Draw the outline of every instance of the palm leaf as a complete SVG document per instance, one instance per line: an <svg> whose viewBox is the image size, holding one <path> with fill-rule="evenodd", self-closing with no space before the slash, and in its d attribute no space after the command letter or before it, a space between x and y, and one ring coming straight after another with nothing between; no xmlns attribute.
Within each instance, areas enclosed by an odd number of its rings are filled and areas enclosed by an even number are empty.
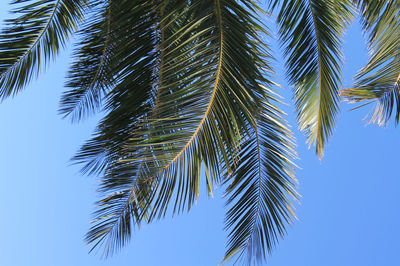
<svg viewBox="0 0 400 266"><path fill-rule="evenodd" d="M18 17L6 20L6 27L2 32L0 36L0 97L4 99L10 95L14 95L20 90L35 76L39 73L42 65L46 65L50 59L54 57L65 44L71 34L76 28L77 24L81 20L85 5L86 0L14 0L12 4L17 5L21 5L12 12Z"/></svg>
<svg viewBox="0 0 400 266"><path fill-rule="evenodd" d="M96 137L85 145L75 159L87 163L83 169L92 173L106 172L101 182L105 196L99 203L99 209L95 214L96 218L91 229L87 235L87 242L93 244L91 249L104 244L106 255L111 254L115 248L125 244L131 233L130 226L139 226L142 218L141 212L147 213L143 201L135 199L140 195L146 195L145 191L152 187L138 182L144 176L148 176L155 173L149 171L155 168L156 161L152 153L148 159L136 155L149 154L150 150L148 146L136 147L135 152L127 151L127 143L136 137L142 138L150 135L149 131L148 116L158 100L152 98L157 94L159 81L154 74L158 71L159 59L160 51L156 47L159 41L157 36L159 19L157 15L159 8L148 1L124 1L125 6L120 6L119 10L113 9L117 14L115 23L121 31L119 38L115 38L119 50L113 60L120 63L114 65L117 83L107 97L107 108L110 112L101 123ZM137 160L126 160L134 156ZM134 18L136 23L131 23ZM137 62L133 66L131 62ZM140 201L141 205L135 204Z"/></svg>
<svg viewBox="0 0 400 266"><path fill-rule="evenodd" d="M239 164L232 176L232 181L227 189L228 203L231 207L227 213L226 226L232 230L229 235L228 249L225 258L225 262L236 255L247 265L262 264L262 259L266 259L266 253L271 251L281 236L286 233L286 224L292 223L295 217L291 200L298 198L294 186L296 182L293 172L293 149L290 132L287 128L280 111L270 103L275 100L273 95L267 95L268 102L265 102L256 125L252 130L252 135L243 142Z"/></svg>
<svg viewBox="0 0 400 266"><path fill-rule="evenodd" d="M104 195L103 199L97 202L98 208L94 214L97 218L92 221L93 225L86 237L86 241L92 244L91 251L104 245L104 251L103 255L106 257L114 253L116 249L120 248L129 241L135 226L139 227L143 218L147 218L147 212L148 196L150 193L151 186L143 185L136 182L137 177L146 174L146 164L142 163L118 163L102 178L99 192Z"/></svg>
<svg viewBox="0 0 400 266"><path fill-rule="evenodd" d="M235 49L235 61L237 72L232 73L228 80L234 78L242 84L241 91L249 90L253 92L252 99L256 106L247 107L252 110L252 117L244 120L247 134L243 134L240 144L240 150L236 158L237 162L230 162L234 166L232 174L226 173L224 182L228 184L226 192L228 211L226 217L226 228L229 232L229 239L226 253L223 262L236 258L249 265L257 263L261 264L278 240L286 231L286 225L291 223L294 216L291 199L298 199L294 187L296 181L293 174L294 166L291 160L294 158L292 135L283 118L283 114L275 104L281 104L277 94L271 88L274 83L269 79L272 72L269 50L265 43L259 40L259 36L269 36L268 29L257 14L259 9L256 4L243 1L241 5L233 1L225 1L223 10L227 41L226 53L230 55L231 49ZM241 45L239 49L234 44L237 39L241 40L247 38L246 45ZM229 84L231 88L235 88L234 84Z"/></svg>
<svg viewBox="0 0 400 266"><path fill-rule="evenodd" d="M363 25L369 41L370 58L366 66L361 69L356 77L356 82L353 88L343 90L342 95L349 101L368 104L375 103L375 107L372 111L369 122L384 125L389 121L393 113L395 114L395 122L398 123L400 119L400 43L400 5L399 1L392 0L388 1L373 1L366 0L362 1L357 1L362 15Z"/></svg>
<svg viewBox="0 0 400 266"><path fill-rule="evenodd" d="M245 62L254 53L251 48L256 49L256 45L247 47L248 36L245 34L254 34L247 24L232 19L233 12L228 11L233 7L239 15L246 15L245 9L234 1L211 1L192 6L194 14L200 14L205 19L203 23L199 24L199 34L194 34L199 40L194 44L196 48L190 48L190 61L176 62L177 56L187 54L183 51L178 51L184 46L180 45L172 49L180 52L172 58L176 63L169 64L170 60L165 61L166 66L164 77L176 77L176 73L181 73L185 70L185 76L181 77L178 84L188 84L180 87L173 93L161 94L158 112L159 117L155 124L154 134L158 138L145 143L152 146L152 152L161 163L158 172L144 181L153 180L156 188L152 196L153 200L151 217L163 217L166 213L171 199L175 198L173 212L180 212L191 207L198 195L201 163L205 164L207 182L212 185L220 182L220 165L225 164L229 172L237 152L241 134L246 135L246 125L253 115L255 94L259 88L253 85L256 81L254 77L258 73L252 61ZM177 96L181 95L181 89L188 93L178 101L179 115L171 116L171 103L175 104ZM168 85L167 80L163 85L171 90L176 82L173 78ZM169 130L173 123L177 129L165 134L165 125ZM235 45L240 42L247 50L243 51ZM246 33L242 33L238 28L247 29ZM172 70L172 75L166 75L167 70ZM247 57L240 56L241 52L246 52ZM196 108L191 104L195 102ZM165 55L171 54L166 51ZM186 45L186 41L181 44Z"/></svg>
<svg viewBox="0 0 400 266"><path fill-rule="evenodd" d="M325 1L313 0L278 0L272 1L273 7L279 6L280 10L278 16L279 30L285 49L286 62L289 80L295 87L294 95L296 104L300 129L306 132L308 145L316 144L316 151L319 157L322 158L325 144L332 133L339 108L338 103L338 93L341 86L341 66L342 62L341 45L341 38L352 17L351 8L351 1L345 0L329 0Z"/></svg>
<svg viewBox="0 0 400 266"><path fill-rule="evenodd" d="M118 14L118 12L112 12L113 9L119 9L118 5L113 1L92 1L90 4L90 13L88 12L83 28L77 32L77 36L82 39L78 45L78 47L74 52L74 60L67 77L68 81L66 85L70 90L64 92L60 102L60 112L65 117L70 116L72 121L76 121L88 116L101 108L103 99L105 94L112 86L112 69L110 66L110 61L115 53L115 48L111 44L116 44L116 41L111 39L117 36L112 14Z"/></svg>
<svg viewBox="0 0 400 266"><path fill-rule="evenodd" d="M228 175L235 166L240 142L242 138L249 134L249 125L254 119L254 112L258 111L258 95L264 91L259 84L259 80L262 75L261 67L267 67L263 61L256 59L264 52L261 46L258 33L263 30L260 25L242 22L244 19L252 21L254 16L247 10L255 7L245 0L242 5L232 1L203 1L199 2L171 1L154 8L159 18L154 30L160 37L156 39L155 45L158 59L155 64L154 99L150 103L154 109L141 117L128 117L134 127L123 126L124 130L119 137L113 138L120 148L116 153L115 157L110 156L108 173L103 180L107 180L107 188L119 187L118 176L126 177L135 175L118 194L123 196L123 200L110 198L110 204L101 206L101 210L96 216L96 221L88 235L88 242L95 244L103 242L118 247L125 243L117 232L125 232L120 226L130 223L139 227L142 217L148 217L149 221L155 218L162 218L170 208L174 213L188 210L198 197L199 189L201 164L205 164L207 187L211 190L213 185L221 182L221 165L225 165ZM139 105L118 102L123 99L112 97L110 101L111 110L105 121L113 122L123 116L116 110ZM98 162L90 159L94 153L100 154L94 144L99 142L97 138L82 150L80 159ZM140 191L137 186L145 186L144 192L140 199L130 197ZM130 208L132 202L139 202L133 212ZM138 172L139 165L144 165L145 172ZM107 132L101 129L102 135Z"/></svg>

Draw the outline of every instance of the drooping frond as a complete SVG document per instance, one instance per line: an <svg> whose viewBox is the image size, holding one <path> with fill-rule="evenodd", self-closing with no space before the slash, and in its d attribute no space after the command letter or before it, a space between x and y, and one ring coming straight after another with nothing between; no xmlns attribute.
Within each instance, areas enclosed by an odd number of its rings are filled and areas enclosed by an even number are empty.
<svg viewBox="0 0 400 266"><path fill-rule="evenodd" d="M231 174L227 173L224 182L228 185L226 193L228 210L226 217L226 228L229 232L229 239L223 263L235 257L247 265L262 264L278 240L286 231L286 226L291 223L294 217L293 208L291 201L298 197L294 188L296 181L293 173L294 167L292 160L295 155L293 150L292 135L283 118L283 114L276 105L280 103L279 97L272 89L269 48L258 36L269 36L268 29L257 14L258 7L254 4L245 5L249 2L224 1L223 17L226 24L226 53L235 53L234 71L229 79L235 78L243 91L248 90L253 92L252 101L257 104L252 108L252 118L244 120L247 134L243 134L240 145L240 150L236 158L235 166ZM247 39L244 45L237 47L234 40Z"/></svg>
<svg viewBox="0 0 400 266"><path fill-rule="evenodd" d="M147 211L148 197L151 187L144 184L140 184L136 182L137 177L148 174L145 163L129 163L131 164L121 163L117 164L107 172L105 177L103 177L98 191L104 195L103 199L97 202L97 209L94 214L97 218L92 221L93 225L86 237L86 241L92 244L91 251L100 246L104 246L103 255L106 257L112 254L128 242L135 227L139 227L143 218L147 218Z"/></svg>
<svg viewBox="0 0 400 266"><path fill-rule="evenodd" d="M368 36L370 55L367 65L360 70L356 77L356 81L354 88L343 90L342 95L349 101L365 103L375 103L375 107L371 115L369 122L384 125L389 121L393 113L395 114L395 122L398 123L400 119L400 2L396 0L383 1L361 0L357 3L361 11L363 26Z"/></svg>
<svg viewBox="0 0 400 266"><path fill-rule="evenodd" d="M229 235L229 247L226 254L225 261L238 254L238 259L242 259L246 265L261 264L266 257L266 253L271 251L281 236L286 233L286 225L292 223L295 216L291 201L298 197L294 188L296 181L294 177L292 159L294 155L292 145L291 134L286 125L278 108L271 103L275 101L274 95L268 92L260 114L256 126L252 130L252 135L243 142L239 164L232 176L232 182L227 189L229 209L226 221L227 227L232 230Z"/></svg>
<svg viewBox="0 0 400 266"><path fill-rule="evenodd" d="M143 217L140 212L143 207L143 200L138 200L141 195L145 198L147 186L136 183L138 176L147 173L147 163L142 160L130 162L124 162L120 160L129 155L124 152L124 147L133 134L147 134L148 126L143 123L152 107L153 84L156 80L154 76L154 66L157 61L156 57L158 53L154 48L156 41L156 35L154 30L156 26L156 16L151 2L144 0L130 1L132 0L121 1L113 10L117 15L114 20L115 25L119 25L112 34L119 37L110 39L110 45L119 48L112 58L111 67L112 65L115 81L115 85L107 96L106 109L110 111L101 122L93 139L87 142L75 158L79 162L86 163L82 171L86 172L102 174L100 189L103 199L99 201L92 227L86 237L87 242L92 244L92 249L100 245L104 246L106 255L112 254L115 248L121 247L129 240L133 229L131 226L138 226Z"/></svg>
<svg viewBox="0 0 400 266"><path fill-rule="evenodd" d="M99 134L83 147L78 159L88 162L86 170L105 169L105 176L102 180L106 191L115 191L102 200L92 228L87 237L88 242L94 245L103 244L110 253L125 243L133 227L139 226L144 217L148 221L162 217L170 210L175 213L190 209L197 198L199 191L201 165L205 166L207 187L211 190L214 185L222 182L221 168L225 168L228 176L236 167L242 139L250 135L260 104L260 95L264 95L264 71L270 71L265 61L258 59L268 54L262 47L259 33L264 32L254 16L256 5L247 1L220 0L198 1L176 1L170 0L153 6L154 53L152 84L154 97L140 105L135 96L139 91L122 82L113 89L108 97L109 112L99 129ZM140 116L134 116L127 111L140 107L142 111ZM112 144L98 144L100 139L112 139ZM284 172L288 171L289 165L282 165ZM133 76L129 80L144 80ZM118 94L125 89L129 91L124 94ZM134 98L125 101L130 95ZM134 44L132 50L138 50ZM137 71L131 75L139 75Z"/></svg>
<svg viewBox="0 0 400 266"><path fill-rule="evenodd" d="M146 140L146 145L150 145L159 163L159 170L152 176L142 182L154 182L155 189L151 197L152 201L150 219L164 216L170 203L174 205L173 212L189 209L197 198L199 190L201 162L205 164L208 188L221 181L220 171L221 165L225 165L229 173L234 168L241 136L247 135L247 125L253 118L256 109L255 94L260 88L257 84L258 70L251 58L257 46L250 42L248 34L255 34L246 22L246 18L236 19L242 16L249 16L244 7L236 1L203 1L190 6L189 10L193 9L196 21L199 21L199 14L205 21L199 24L198 33L191 33L197 38L192 47L185 48L187 41L180 44L176 42L176 47L172 46L173 52L165 51L165 56L162 89L157 117L154 122L153 133L158 138ZM190 55L185 61L181 61L180 55ZM175 79L177 73L185 73L179 80ZM178 115L170 112L176 104ZM181 40L191 40L189 36ZM185 26L180 31L185 32ZM244 1L244 5L251 3ZM171 54L171 59L166 58Z"/></svg>
<svg viewBox="0 0 400 266"><path fill-rule="evenodd" d="M113 15L118 15L119 7L116 1L109 0L107 1L93 1L90 4L90 12L87 16L83 28L77 32L78 38L82 39L74 53L74 62L71 66L67 77L68 81L66 85L70 90L64 92L60 102L60 113L65 116L70 116L72 121L79 120L89 115L100 108L105 94L111 87L113 78L110 63L112 57L115 52L115 39L118 35L113 28L119 26L114 24Z"/></svg>
<svg viewBox="0 0 400 266"><path fill-rule="evenodd" d="M13 12L17 17L6 20L6 27L0 35L0 98L5 98L14 95L26 85L32 78L38 74L42 66L47 64L49 60L57 54L60 48L64 46L70 35L75 29L82 16L86 0L15 0L11 3L18 6Z"/></svg>
<svg viewBox="0 0 400 266"><path fill-rule="evenodd" d="M338 94L341 87L341 68L342 60L341 47L342 43L341 38L352 17L351 6L351 0L329 0L325 1L315 0L274 0L273 6L279 6L280 10L278 16L279 30L285 49L286 62L289 81L295 86L294 95L300 129L306 132L308 145L316 144L316 151L319 157L322 158L325 144L332 133L338 111Z"/></svg>

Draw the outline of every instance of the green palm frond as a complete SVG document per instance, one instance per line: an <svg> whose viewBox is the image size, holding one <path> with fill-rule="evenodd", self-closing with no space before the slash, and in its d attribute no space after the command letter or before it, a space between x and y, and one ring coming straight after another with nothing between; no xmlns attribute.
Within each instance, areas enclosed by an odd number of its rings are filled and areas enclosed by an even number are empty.
<svg viewBox="0 0 400 266"><path fill-rule="evenodd" d="M103 174L100 189L103 199L99 201L92 227L86 237L87 242L93 245L91 250L103 244L106 256L113 253L115 249L122 246L128 241L134 226L139 226L144 215L141 214L146 202L146 189L152 189L145 184L138 184L137 180L141 175L148 174L148 163L143 160L128 162L121 160L131 154L125 152L126 142L135 134L148 134L148 125L143 122L153 106L154 84L156 80L154 76L154 67L157 63L158 51L154 49L157 37L154 29L157 25L156 14L152 3L144 0L132 1L120 1L118 7L113 8L111 12L116 12L113 22L118 26L113 33L116 37L109 40L111 45L119 48L112 59L119 64L110 63L115 77L115 85L107 96L106 107L108 114L101 122L97 130L96 136L82 147L75 160L86 163L82 170L91 173Z"/></svg>
<svg viewBox="0 0 400 266"><path fill-rule="evenodd" d="M121 62L117 67L123 67L117 71L121 81L115 87L108 96L107 109L111 111L102 122L97 136L83 147L76 159L86 161L86 170L99 171L106 169L106 176L101 179L108 191L116 191L110 195L105 195L96 214L97 218L91 230L87 235L87 241L95 247L99 244L105 243L113 243L105 246L107 254L117 247L125 243L126 237L122 238L117 232L124 232L129 235L130 231L122 230L121 226L131 225L138 226L142 217L139 213L141 209L137 206L133 209L132 204L137 196L136 187L148 187L147 184L138 181L153 174L157 166L157 161L151 153L153 149L150 145L136 145L133 151L132 144L140 142L134 138L146 141L150 137L156 138L156 132L150 132L151 125L149 116L163 115L159 107L156 112L150 110L159 104L160 100L154 98L155 94L160 99L161 90L159 89L161 82L157 79L160 62L159 57L161 53L158 35L160 24L159 7L145 1L125 1L127 5L132 4L131 9L127 6L123 7L129 16L136 20L135 24L123 17L119 24L136 25L128 35L138 36L129 40L124 39L122 44L118 45ZM174 113L174 104L171 100L170 115ZM130 180L123 188L119 185L125 180ZM138 63L131 68L128 63L133 61ZM113 215L109 215L110 210Z"/></svg>
<svg viewBox="0 0 400 266"><path fill-rule="evenodd" d="M261 25L256 23L257 19L250 10L255 8L255 4L245 1L240 4L235 1L215 0L197 2L185 1L165 1L153 7L156 21L153 31L157 36L154 40L154 50L157 58L153 63L153 99L141 105L137 101L130 105L119 102L128 96L117 97L117 87L124 91L124 85L117 85L110 93L109 99L110 111L99 130L99 135L82 149L78 159L88 162L87 169L105 169L106 174L103 180L106 191L115 191L101 201L93 226L87 237L88 242L95 246L105 242L106 252L110 252L124 244L131 231L131 226L139 226L145 216L147 223L156 218L162 218L170 208L173 213L189 210L198 197L201 166L205 166L207 187L210 193L213 186L222 182L222 167L228 176L236 166L241 143L253 130L248 126L254 124L254 116L259 110L260 95L264 95L264 89L260 84L264 83L263 73L270 70L261 57L268 56L259 39L259 33L264 32ZM152 111L144 111L145 115L135 117L127 114L124 108L142 106L150 103ZM105 145L98 140L116 140L110 145ZM121 122L120 118L129 122L131 126ZM115 126L124 124L120 130ZM127 233L121 238L121 232Z"/></svg>
<svg viewBox="0 0 400 266"><path fill-rule="evenodd" d="M157 57L158 51L154 49L157 37L154 30L156 23L153 5L144 0L130 1L126 0L119 3L119 8L112 8L115 13L115 25L119 25L114 32L115 38L110 39L110 46L118 47L113 56L112 60L107 61L109 70L113 77L113 85L106 97L103 108L107 113L100 123L94 138L85 144L75 158L77 162L86 163L82 171L89 174L100 173L111 163L115 161L122 148L131 137L133 132L140 134L147 131L148 126L144 122L154 103L154 85L156 81L154 73L154 67L157 63Z"/></svg>
<svg viewBox="0 0 400 266"><path fill-rule="evenodd" d="M341 87L341 70L342 60L341 47L342 43L341 38L352 17L351 7L352 3L348 0L329 0L325 1L315 0L277 0L272 2L273 7L279 6L280 10L278 16L279 30L282 41L285 46L285 54L289 80L295 87L294 96L297 110L300 129L306 132L308 145L316 144L316 151L319 157L322 158L325 144L332 133L338 111L339 91Z"/></svg>
<svg viewBox="0 0 400 266"><path fill-rule="evenodd" d="M0 35L0 97L4 99L9 96L14 95L20 90L35 76L39 73L42 65L46 63L57 54L61 47L63 47L71 34L76 28L82 17L86 0L14 0L12 4L19 6L12 12L18 17L6 20L6 27Z"/></svg>
<svg viewBox="0 0 400 266"><path fill-rule="evenodd" d="M370 54L370 58L366 66L360 70L356 77L356 82L353 88L343 90L342 95L349 101L365 103L375 103L375 107L372 112L369 122L384 125L389 121L393 113L395 114L395 122L398 123L400 119L400 2L396 0L380 1L362 0L364 1L357 1L362 15L363 26L368 36Z"/></svg>
<svg viewBox="0 0 400 266"><path fill-rule="evenodd" d="M298 198L294 186L296 182L293 174L294 166L291 160L296 156L293 148L292 135L283 118L283 114L275 104L280 103L279 96L270 88L274 83L269 79L272 72L269 49L259 36L269 36L268 28L257 15L258 8L256 4L245 1L238 3L234 1L226 1L222 12L226 33L226 54L235 54L234 61L230 62L234 70L227 73L224 80L234 80L238 83L229 83L225 85L232 89L252 92L252 100L256 105L247 107L251 112L251 116L246 117L241 124L245 127L239 144L240 150L230 165L234 165L232 174L226 172L224 181L228 186L226 193L228 199L227 206L231 206L226 215L226 228L229 232L229 239L223 263L235 257L246 264L251 265L263 262L266 258L266 254L272 250L279 237L284 235L285 229L295 216L293 212L292 200ZM246 40L246 44L238 47L234 44L238 40Z"/></svg>
<svg viewBox="0 0 400 266"><path fill-rule="evenodd" d="M257 84L256 78L259 74L257 67L251 59L255 52L257 45L249 40L249 35L255 36L256 29L251 27L246 21L250 15L243 6L234 1L205 1L200 5L193 5L194 14L200 14L206 18L198 30L201 34L193 33L198 39L194 44L196 48L190 48L191 68L188 73L187 65L176 61L177 56L173 56L175 63L169 67L169 60L163 61L166 67L164 77L176 77L176 73L186 72L184 76L179 79L179 89L171 95L166 89L167 95L161 94L157 121L154 121L154 134L157 138L145 143L153 148L152 154L156 156L160 164L160 169L146 181L154 180L155 188L153 196L152 212L150 218L156 217L160 218L165 215L171 199L175 198L173 212L180 212L191 207L198 195L199 188L201 163L205 164L208 187L221 182L220 173L221 165L225 165L229 173L234 166L240 142L240 137L247 134L247 125L253 118L256 108L255 95L260 88ZM178 101L179 113L178 117L171 115L171 104L174 106L183 89L187 93ZM173 78L169 84L165 79L162 86L171 90L176 82ZM172 123L176 129L165 134L165 128L170 129ZM234 42L244 44L238 48ZM177 54L186 55L185 51L181 51ZM167 70L172 70L171 75L167 75ZM244 16L241 20L236 16ZM184 124L180 121L185 117ZM195 101L196 107L192 106ZM144 158L150 157L145 154Z"/></svg>
<svg viewBox="0 0 400 266"><path fill-rule="evenodd" d="M145 184L138 184L136 180L138 176L150 174L146 172L146 165L143 163L118 163L102 178L100 187L98 191L104 195L103 199L97 202L98 208L94 214L97 218L92 221L93 225L86 237L87 242L93 244L90 251L103 246L104 253L102 254L106 257L112 254L128 242L135 227L139 227L143 219L147 219L148 196L152 187Z"/></svg>
<svg viewBox="0 0 400 266"><path fill-rule="evenodd" d="M292 223L295 217L294 210L291 200L298 197L294 187L296 183L293 171L294 166L291 160L294 156L291 133L287 127L278 108L271 103L276 100L272 94L266 94L266 100L263 104L261 113L257 121L256 126L252 128L250 137L243 142L239 164L232 176L232 181L227 189L228 203L231 206L227 214L226 224L228 228L232 230L229 235L229 246L226 254L225 261L237 255L248 265L260 263L266 258L266 253L271 251L281 236L286 233L286 225Z"/></svg>
<svg viewBox="0 0 400 266"><path fill-rule="evenodd" d="M74 62L71 66L67 77L68 81L66 87L71 89L63 93L60 103L60 113L65 116L70 116L73 122L86 117L100 108L105 95L112 85L112 76L110 62L115 52L115 47L116 41L112 39L116 37L118 29L113 29L114 25L112 15L120 13L119 7L113 0L107 1L93 1L89 3L90 11L86 16L87 18L82 29L77 32L77 36L82 39L78 45L78 47L74 52ZM113 9L118 10L113 12Z"/></svg>

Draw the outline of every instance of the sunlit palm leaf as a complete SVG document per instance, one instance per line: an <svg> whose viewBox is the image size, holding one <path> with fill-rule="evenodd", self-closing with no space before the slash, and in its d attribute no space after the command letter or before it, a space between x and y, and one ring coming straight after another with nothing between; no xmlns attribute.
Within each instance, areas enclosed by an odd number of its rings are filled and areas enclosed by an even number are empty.
<svg viewBox="0 0 400 266"><path fill-rule="evenodd" d="M315 0L277 0L271 2L280 8L278 19L280 35L285 46L286 63L288 71L289 80L295 87L294 95L297 109L300 129L306 132L308 145L316 144L316 151L319 157L323 157L324 146L333 131L338 108L338 93L341 86L341 68L342 60L341 47L343 34L352 17L350 0L329 0L325 1Z"/></svg>
<svg viewBox="0 0 400 266"><path fill-rule="evenodd" d="M389 121L393 113L395 114L395 122L398 123L400 119L400 2L396 0L382 1L363 0L357 2L361 11L364 29L368 35L369 42L370 58L366 66L357 74L354 88L344 90L342 93L346 99L354 102L371 103L375 103L375 107L370 118L370 122L384 125Z"/></svg>
<svg viewBox="0 0 400 266"><path fill-rule="evenodd" d="M18 6L14 11L17 17L6 20L6 27L2 32L0 36L0 97L5 98L11 95L14 95L20 90L34 77L39 73L41 66L45 64L58 53L59 49L64 46L69 37L76 27L82 16L83 9L85 5L86 0L15 0L11 3Z"/></svg>

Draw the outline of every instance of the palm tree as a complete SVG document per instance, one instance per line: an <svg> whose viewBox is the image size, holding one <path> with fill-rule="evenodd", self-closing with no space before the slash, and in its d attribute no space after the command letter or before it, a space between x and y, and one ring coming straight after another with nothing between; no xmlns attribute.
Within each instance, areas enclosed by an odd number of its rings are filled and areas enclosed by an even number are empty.
<svg viewBox="0 0 400 266"><path fill-rule="evenodd" d="M242 259L245 264L260 263L276 244L295 217L293 203L298 197L295 190L293 138L280 107L281 101L276 91L268 41L273 35L266 22L267 11L276 12L280 38L285 54L288 80L293 87L299 127L307 135L309 145L315 145L318 156L322 158L325 144L333 132L341 94L346 100L376 104L370 121L385 125L394 112L398 123L400 115L400 35L400 0L268 0L268 11L250 0L13 0L15 17L6 21L6 26L0 36L0 96L4 99L18 93L49 63L74 34L77 42L66 83L67 91L62 95L60 113L75 122L101 110L104 114L92 139L85 143L73 159L83 164L83 173L101 176L100 193L95 219L86 239L93 249L103 246L106 255L111 254L128 242L133 228L160 218L169 213L189 211L199 194L201 172L210 195L216 186L225 186L227 203L226 226L229 236L224 262L232 258ZM358 73L354 87L344 90L341 81L342 53L342 36L355 17L361 18L371 54L368 64Z"/></svg>

